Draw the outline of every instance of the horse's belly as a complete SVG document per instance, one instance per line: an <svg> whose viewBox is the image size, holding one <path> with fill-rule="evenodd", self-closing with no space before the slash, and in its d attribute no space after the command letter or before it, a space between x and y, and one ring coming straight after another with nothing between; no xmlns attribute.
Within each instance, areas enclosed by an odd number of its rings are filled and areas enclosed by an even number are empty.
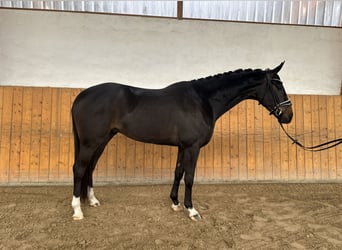
<svg viewBox="0 0 342 250"><path fill-rule="evenodd" d="M184 118L184 117L178 119L171 114L165 115L161 118L156 115L154 116L145 116L144 118L131 120L132 119L127 119L122 123L122 127L117 130L121 133L132 139L143 142L150 143L175 146L184 145L190 145L197 142L201 145L206 143L210 138L212 129L201 120L194 121L191 117Z"/></svg>
<svg viewBox="0 0 342 250"><path fill-rule="evenodd" d="M177 135L177 133L171 130L154 126L150 127L142 124L139 126L132 126L121 129L120 132L130 138L139 141L149 143L161 144L166 145L178 145L177 140L178 140Z"/></svg>
<svg viewBox="0 0 342 250"><path fill-rule="evenodd" d="M127 117L122 121L120 125L119 132L135 140L150 143L170 145L177 145L178 134L177 129L177 124L171 122L165 119L158 119L154 116L145 116L140 118L136 117L133 120L131 117Z"/></svg>

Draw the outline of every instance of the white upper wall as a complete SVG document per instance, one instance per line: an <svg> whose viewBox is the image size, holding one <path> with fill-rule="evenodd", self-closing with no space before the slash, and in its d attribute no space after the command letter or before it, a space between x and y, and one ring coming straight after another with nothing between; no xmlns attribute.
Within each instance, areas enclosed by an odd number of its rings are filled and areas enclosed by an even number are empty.
<svg viewBox="0 0 342 250"><path fill-rule="evenodd" d="M285 59L286 63L280 74L289 94L323 94L332 95L340 93L342 77L342 29L332 28L242 23L155 18L77 13L0 9L0 85L56 86L69 87L88 87L98 83L111 81L150 88L160 88L174 82L198 78L240 68L273 68Z"/></svg>

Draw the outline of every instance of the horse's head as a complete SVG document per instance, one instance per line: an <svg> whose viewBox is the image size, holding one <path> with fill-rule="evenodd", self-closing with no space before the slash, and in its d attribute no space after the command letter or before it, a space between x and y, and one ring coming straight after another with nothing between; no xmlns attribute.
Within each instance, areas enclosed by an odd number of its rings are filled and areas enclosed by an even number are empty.
<svg viewBox="0 0 342 250"><path fill-rule="evenodd" d="M290 123L293 117L292 104L287 95L284 88L283 84L278 75L278 73L281 69L284 63L283 61L279 66L271 70L266 70L266 82L262 85L266 88L261 87L258 95L260 104L261 104L269 110L270 114L276 117L280 123Z"/></svg>

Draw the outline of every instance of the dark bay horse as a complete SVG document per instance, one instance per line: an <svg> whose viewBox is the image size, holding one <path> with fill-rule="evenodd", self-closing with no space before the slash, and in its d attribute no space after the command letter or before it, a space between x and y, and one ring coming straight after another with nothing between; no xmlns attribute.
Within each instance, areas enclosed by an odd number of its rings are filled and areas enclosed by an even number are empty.
<svg viewBox="0 0 342 250"><path fill-rule="evenodd" d="M80 202L81 198L88 198L90 206L100 206L99 202L94 195L92 175L98 160L109 140L118 133L122 133L128 137L143 142L174 146L178 146L178 154L175 171L174 181L170 195L173 210L178 211L182 208L178 199L178 193L180 182L184 175L185 187L184 207L189 210L189 217L194 220L202 219L192 204L192 189L196 164L201 147L205 146L211 139L216 120L223 114L240 102L246 99L255 99L282 123L289 123L292 118L292 107L278 74L284 64L282 63L274 69L260 70L239 70L191 81L175 83L165 88L156 90L139 88L113 83L106 83L91 87L81 92L76 98L72 107L72 115L75 149L75 162L73 167L74 179L74 187L72 205L74 211L73 218L78 220L83 218Z"/></svg>

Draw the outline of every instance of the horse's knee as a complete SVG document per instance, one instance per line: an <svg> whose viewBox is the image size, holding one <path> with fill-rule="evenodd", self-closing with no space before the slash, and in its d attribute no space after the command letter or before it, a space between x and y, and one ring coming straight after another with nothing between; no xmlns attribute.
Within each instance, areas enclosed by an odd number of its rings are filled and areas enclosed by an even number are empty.
<svg viewBox="0 0 342 250"><path fill-rule="evenodd" d="M184 178L185 184L186 187L188 188L192 188L194 181L194 176L190 174L186 174Z"/></svg>
<svg viewBox="0 0 342 250"><path fill-rule="evenodd" d="M182 179L184 171L183 171L180 169L176 169L175 172L175 181L180 182L181 178Z"/></svg>

